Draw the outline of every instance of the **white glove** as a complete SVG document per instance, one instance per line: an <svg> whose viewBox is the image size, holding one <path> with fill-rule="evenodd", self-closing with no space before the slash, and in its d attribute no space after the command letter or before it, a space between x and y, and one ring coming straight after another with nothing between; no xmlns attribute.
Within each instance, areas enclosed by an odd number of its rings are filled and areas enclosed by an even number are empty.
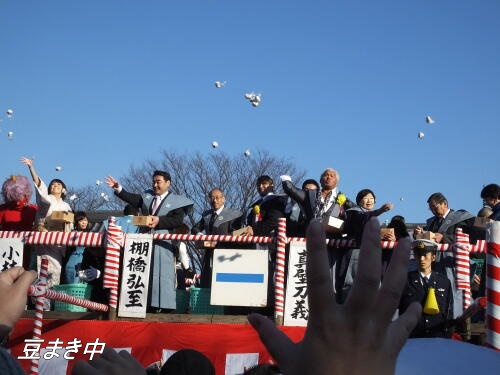
<svg viewBox="0 0 500 375"><path fill-rule="evenodd" d="M287 181L291 181L291 176L287 175L281 175L280 178L281 181L283 182Z"/></svg>

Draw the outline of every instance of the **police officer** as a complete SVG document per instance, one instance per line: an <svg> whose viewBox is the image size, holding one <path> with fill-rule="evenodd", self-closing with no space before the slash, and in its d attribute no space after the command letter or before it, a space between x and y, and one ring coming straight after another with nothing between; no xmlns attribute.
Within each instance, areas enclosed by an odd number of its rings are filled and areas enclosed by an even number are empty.
<svg viewBox="0 0 500 375"><path fill-rule="evenodd" d="M421 303L423 310L422 315L420 320L410 335L410 337L438 337L447 338L451 337L450 320L452 317L452 310L453 296L451 290L451 284L448 278L442 274L432 270L432 265L436 258L437 243L427 240L415 240L412 245L413 255L418 264L418 271L413 271L408 273L407 284L401 298L399 309L400 314L404 313L411 303L416 302ZM426 301L433 309L425 309ZM435 296L435 301L433 298L433 293Z"/></svg>

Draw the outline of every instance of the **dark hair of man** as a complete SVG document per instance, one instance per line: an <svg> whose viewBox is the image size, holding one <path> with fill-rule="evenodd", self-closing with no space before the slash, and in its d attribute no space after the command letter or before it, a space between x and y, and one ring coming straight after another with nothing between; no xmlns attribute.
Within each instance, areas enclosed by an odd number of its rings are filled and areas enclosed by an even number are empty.
<svg viewBox="0 0 500 375"><path fill-rule="evenodd" d="M270 185L274 185L274 183L271 177L267 175L262 175L257 178L256 184L258 185L262 183L267 183L265 182L272 184Z"/></svg>
<svg viewBox="0 0 500 375"><path fill-rule="evenodd" d="M394 233L397 239L403 238L409 236L405 222L405 218L400 215L396 215L391 218L391 220L387 226L388 228L392 228L394 229Z"/></svg>
<svg viewBox="0 0 500 375"><path fill-rule="evenodd" d="M500 186L497 184L491 184L484 186L482 190L480 196L483 199L489 198L492 199L500 199Z"/></svg>
<svg viewBox="0 0 500 375"><path fill-rule="evenodd" d="M399 215L396 215L391 218L391 222L396 222L396 221L400 222L405 223L405 218L403 216Z"/></svg>
<svg viewBox="0 0 500 375"><path fill-rule="evenodd" d="M157 170L156 169L153 173L153 179L156 176L161 176L163 177L165 181L171 181L171 177L169 173L165 171Z"/></svg>
<svg viewBox="0 0 500 375"><path fill-rule="evenodd" d="M316 180L312 179L307 179L303 182L302 187L303 191L304 190L306 185L311 184L316 186L318 190L319 188L320 190L320 186L319 184Z"/></svg>
<svg viewBox="0 0 500 375"><path fill-rule="evenodd" d="M427 203L431 203L441 204L445 202L447 203L447 200L443 194L439 192L435 193L434 193L428 198Z"/></svg>
<svg viewBox="0 0 500 375"><path fill-rule="evenodd" d="M361 189L363 190L359 191L356 197L356 202L359 206L363 198L369 194L373 194L372 195L374 198L375 201L376 197L374 193L369 189Z"/></svg>

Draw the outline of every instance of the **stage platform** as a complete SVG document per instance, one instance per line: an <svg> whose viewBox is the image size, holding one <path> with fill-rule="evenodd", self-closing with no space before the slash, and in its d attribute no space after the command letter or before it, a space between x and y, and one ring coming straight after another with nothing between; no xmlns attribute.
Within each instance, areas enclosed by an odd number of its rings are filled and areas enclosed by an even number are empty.
<svg viewBox="0 0 500 375"><path fill-rule="evenodd" d="M74 360L91 358L89 351L97 344L128 350L145 366L161 360L165 360L176 351L183 348L190 348L198 350L205 354L215 366L217 375L241 374L246 367L271 360L270 355L261 343L256 333L248 323L245 316L204 315L186 314L148 314L146 319L133 319L102 320L102 314L92 313L62 312L51 311L44 314L41 346L40 375L70 374ZM32 360L26 358L26 340L32 338L34 312L28 310L17 324L9 340L9 346L13 354L21 363L27 373ZM305 327L279 327L294 341L299 341L304 335ZM80 341L82 346L78 348L77 353L69 353L65 348L71 345L75 340ZM59 356L47 354L58 338L60 347L56 352ZM74 355L74 359L67 358Z"/></svg>

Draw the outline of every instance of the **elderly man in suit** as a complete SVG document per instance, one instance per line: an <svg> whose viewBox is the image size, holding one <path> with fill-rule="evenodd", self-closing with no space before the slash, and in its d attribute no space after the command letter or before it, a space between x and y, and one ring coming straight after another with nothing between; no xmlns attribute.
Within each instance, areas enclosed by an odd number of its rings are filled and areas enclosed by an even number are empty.
<svg viewBox="0 0 500 375"><path fill-rule="evenodd" d="M424 228L417 226L414 231L414 235L421 233L424 231L432 231L435 235L435 241L438 243L453 243L455 240L455 232L456 228L462 228L464 232L469 234L472 242L476 240L477 232L474 226L475 217L464 209L456 210L450 209L446 197L441 193L437 192L432 194L427 201L430 211L435 215L426 220L426 224Z"/></svg>
<svg viewBox="0 0 500 375"><path fill-rule="evenodd" d="M211 208L203 212L201 218L196 225L192 228L191 233L196 234L202 232L206 234L223 235L230 235L234 231L241 228L243 215L242 212L225 206L225 196L222 190L218 188L214 188L209 192L208 196ZM203 288L211 288L213 260L213 251L215 246L220 248L225 247L231 247L232 243L220 243L214 244L206 243L201 274L200 285Z"/></svg>

